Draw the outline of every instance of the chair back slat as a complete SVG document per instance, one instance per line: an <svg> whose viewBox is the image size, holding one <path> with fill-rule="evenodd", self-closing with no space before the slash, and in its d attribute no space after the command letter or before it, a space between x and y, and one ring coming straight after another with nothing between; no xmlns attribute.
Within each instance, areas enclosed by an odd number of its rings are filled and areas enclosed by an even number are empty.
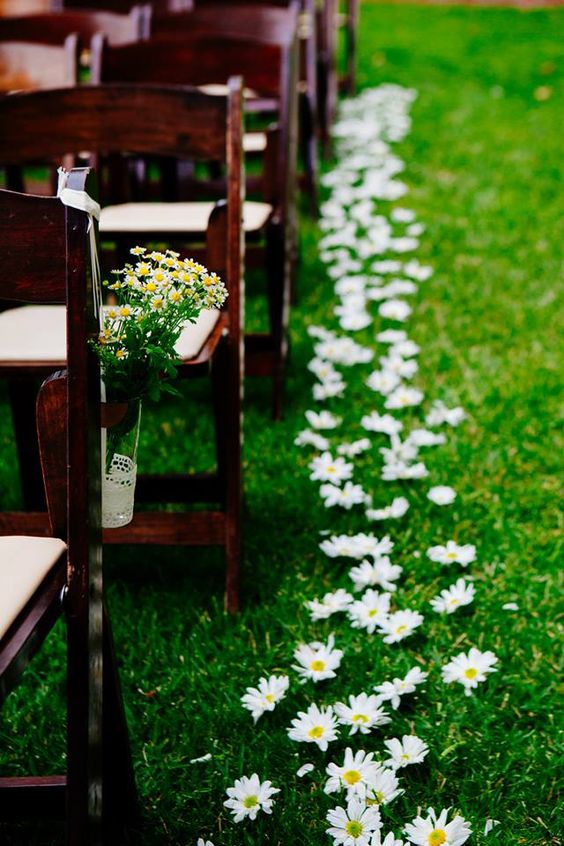
<svg viewBox="0 0 564 846"><path fill-rule="evenodd" d="M169 14L153 15L151 30L152 37L161 34L186 32L208 34L221 34L242 35L268 43L291 44L296 35L299 12L298 0L292 0L288 7L260 6L249 4L229 4L213 6L198 6L190 13L173 15Z"/></svg>
<svg viewBox="0 0 564 846"><path fill-rule="evenodd" d="M83 46L87 46L96 32L103 32L107 37L110 44L117 45L136 41L146 36L150 17L150 6L136 5L126 14L121 14L111 11L84 9L26 15L22 17L0 18L0 42L13 41L28 41L44 44L54 45L61 44L69 34L75 33Z"/></svg>

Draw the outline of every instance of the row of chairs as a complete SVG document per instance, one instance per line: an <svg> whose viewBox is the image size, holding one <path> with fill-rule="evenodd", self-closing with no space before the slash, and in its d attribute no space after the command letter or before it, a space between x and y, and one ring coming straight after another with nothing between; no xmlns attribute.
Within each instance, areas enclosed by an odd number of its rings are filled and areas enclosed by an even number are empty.
<svg viewBox="0 0 564 846"><path fill-rule="evenodd" d="M66 811L68 844L126 843L125 828L139 817L133 770L103 585L102 546L107 543L222 546L226 556L226 607L238 610L241 543L241 439L244 373L272 377L274 417L280 416L289 309L297 257L296 169L299 127L309 115L300 98L300 54L304 55L299 6L292 3L279 8L230 6L229 19L205 9L191 28L182 13L168 33L163 10L150 16L163 30L152 35L141 7L119 18L137 32L133 38L105 32L100 19L86 40L78 26L65 48L67 57L88 46L89 84L49 85L0 96L0 161L6 189L0 190L0 253L4 268L0 286L0 376L8 380L26 511L0 513L0 705L60 615L65 615L68 644L67 772L64 776L0 778L0 821L23 810L32 817L48 808ZM97 334L91 286L89 216L52 196L52 172L61 162L71 169L67 187L101 199L100 253L107 268L121 262L135 243L164 243L205 262L224 279L230 293L224 310L186 328L180 340L181 377L211 380L218 465L213 473L140 475L136 497L141 504L129 526L102 531L100 516L100 373L88 341ZM262 268L267 283L268 333L244 334L244 276L250 267ZM245 176L245 148L261 158ZM143 504L173 504L176 509L144 510ZM9 34L4 42L0 19L0 44L17 43Z"/></svg>

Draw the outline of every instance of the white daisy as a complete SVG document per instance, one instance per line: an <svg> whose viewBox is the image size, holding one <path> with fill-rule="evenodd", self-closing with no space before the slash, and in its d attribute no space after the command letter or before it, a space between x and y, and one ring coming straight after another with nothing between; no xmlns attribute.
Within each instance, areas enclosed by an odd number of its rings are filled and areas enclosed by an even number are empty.
<svg viewBox="0 0 564 846"><path fill-rule="evenodd" d="M421 670L419 666L415 666L409 670L404 678L394 678L391 682L389 681L374 686L374 689L378 694L380 701L390 701L391 706L395 709L398 709L400 702L400 698L404 695L415 692L417 685L423 683L427 679L428 673Z"/></svg>
<svg viewBox="0 0 564 846"><path fill-rule="evenodd" d="M367 554L371 556L375 559L385 555L392 551L394 544L387 535L379 539L372 534L363 533L359 533L355 535L333 535L328 539L324 540L320 545L321 550L330 557L346 557L358 559L363 559Z"/></svg>
<svg viewBox="0 0 564 846"><path fill-rule="evenodd" d="M394 481L400 479L418 479L427 477L430 474L423 462L418 462L411 464L401 460L397 460L382 467L381 477L383 481Z"/></svg>
<svg viewBox="0 0 564 846"><path fill-rule="evenodd" d="M372 839L371 846L406 846L405 841L401 840L403 839L396 838L393 832L389 832L383 839L379 835L379 833Z"/></svg>
<svg viewBox="0 0 564 846"><path fill-rule="evenodd" d="M422 402L424 397L423 393L419 390L405 386L400 386L387 397L385 404L385 408L390 410L410 407L418 405Z"/></svg>
<svg viewBox="0 0 564 846"><path fill-rule="evenodd" d="M426 281L432 275L433 271L431 267L422 265L415 259L412 259L403 266L403 272L404 274L420 281Z"/></svg>
<svg viewBox="0 0 564 846"><path fill-rule="evenodd" d="M461 407L447 408L442 401L438 400L433 403L429 412L426 417L426 423L430 426L437 426L446 423L451 426L458 426L466 416L464 411Z"/></svg>
<svg viewBox="0 0 564 846"><path fill-rule="evenodd" d="M313 397L316 401L320 402L333 397L341 397L346 387L346 383L341 379L321 383L315 384L314 383L312 391Z"/></svg>
<svg viewBox="0 0 564 846"><path fill-rule="evenodd" d="M295 437L294 444L298 446L312 445L315 449L322 451L328 451L330 444L329 440L316 432L307 429L302 431Z"/></svg>
<svg viewBox="0 0 564 846"><path fill-rule="evenodd" d="M475 587L470 583L466 583L464 578L460 578L447 589L441 591L439 595L430 600L430 604L435 612L451 614L458 608L469 604L473 601L475 594Z"/></svg>
<svg viewBox="0 0 564 846"><path fill-rule="evenodd" d="M462 846L468 839L472 833L469 823L457 814L451 821L447 823L449 809L443 809L438 817L432 808L427 808L427 818L418 815L411 823L406 824L404 831L411 843L417 846Z"/></svg>
<svg viewBox="0 0 564 846"><path fill-rule="evenodd" d="M352 595L341 588L333 592L326 593L320 602L316 599L305 603L306 607L310 610L312 620L315 621L327 618L335 613L346 611L353 599Z"/></svg>
<svg viewBox="0 0 564 846"><path fill-rule="evenodd" d="M350 799L347 804L347 809L339 806L329 811L326 818L330 825L326 832L334 838L333 846L370 846L373 832L378 831L382 825L379 810L375 807L368 807L355 799Z"/></svg>
<svg viewBox="0 0 564 846"><path fill-rule="evenodd" d="M258 776L255 772L250 778L244 776L236 780L233 787L226 790L229 799L223 803L225 807L229 808L234 816L234 822L241 822L246 816L254 821L260 809L269 815L272 811L273 800L271 797L281 790L272 786L270 781L261 782Z"/></svg>
<svg viewBox="0 0 564 846"><path fill-rule="evenodd" d="M382 343L391 344L393 345L402 343L407 341L407 334L404 330L388 329L381 332L376 335L376 340Z"/></svg>
<svg viewBox="0 0 564 846"><path fill-rule="evenodd" d="M354 457L371 448L371 441L367 438L362 438L352 442L340 444L337 448L337 452L339 455L343 455L347 457Z"/></svg>
<svg viewBox="0 0 564 846"><path fill-rule="evenodd" d="M419 346L413 341L405 337L393 343L389 350L389 356L400 356L404 358L410 358L418 355L421 351Z"/></svg>
<svg viewBox="0 0 564 846"><path fill-rule="evenodd" d="M203 838L198 838L197 845L195 846L214 846L214 844L210 840L204 841Z"/></svg>
<svg viewBox="0 0 564 846"><path fill-rule="evenodd" d="M340 375L335 369L332 363L316 357L310 361L308 365L308 369L315 374L316 377L323 382L342 378Z"/></svg>
<svg viewBox="0 0 564 846"><path fill-rule="evenodd" d="M373 760L374 753L367 753L362 750L353 753L351 748L346 748L343 765L339 766L331 761L325 770L329 777L324 788L325 793L330 794L343 789L347 789L347 800L357 796L361 801L365 799L367 787L371 784L378 769L378 764Z"/></svg>
<svg viewBox="0 0 564 846"><path fill-rule="evenodd" d="M320 486L320 494L324 501L324 506L329 507L340 506L349 510L355 505L370 503L370 498L364 490L361 485L347 481L342 489L333 484L329 483Z"/></svg>
<svg viewBox="0 0 564 846"><path fill-rule="evenodd" d="M394 260L384 260L376 262L371 266L373 270L378 273L396 273L402 270L402 265L400 261Z"/></svg>
<svg viewBox="0 0 564 846"><path fill-rule="evenodd" d="M406 513L409 508L409 501L404 497L396 497L389 506L379 509L366 509L366 515L367 519L372 520L399 519Z"/></svg>
<svg viewBox="0 0 564 846"><path fill-rule="evenodd" d="M476 550L474 545L469 544L463 545L458 545L454 540L449 540L445 546L438 545L427 549L427 555L431 561L446 564L458 563L465 567L470 563L474 561L476 557Z"/></svg>
<svg viewBox="0 0 564 846"><path fill-rule="evenodd" d="M435 504L442 506L446 506L452 504L456 498L457 495L455 490L449 486L434 486L428 491L427 496L428 499Z"/></svg>
<svg viewBox="0 0 564 846"><path fill-rule="evenodd" d="M394 738L383 742L390 756L389 758L384 761L384 765L396 770L407 766L413 764L421 763L428 753L429 749L426 743L415 735L403 735L402 739Z"/></svg>
<svg viewBox="0 0 564 846"><path fill-rule="evenodd" d="M402 568L400 565L393 565L388 557L385 556L378 559L372 563L367 560L362 561L360 565L351 568L349 575L353 582L357 591L372 586L381 586L384 590L392 592L398 588L394 582L401 576Z"/></svg>
<svg viewBox="0 0 564 846"><path fill-rule="evenodd" d="M425 429L418 428L420 429L413 429L406 438L406 441L418 447L426 447L440 445L446 443L446 437L442 434L437 434Z"/></svg>
<svg viewBox="0 0 564 846"><path fill-rule="evenodd" d="M395 320L400 322L404 322L408 318L412 311L411 307L404 300L392 299L381 304L378 310L379 315L383 318Z"/></svg>
<svg viewBox="0 0 564 846"><path fill-rule="evenodd" d="M312 428L326 430L338 427L343 419L326 410L324 410L317 412L309 410L305 412L306 419Z"/></svg>
<svg viewBox="0 0 564 846"><path fill-rule="evenodd" d="M400 795L404 793L404 790L399 788L399 780L395 771L389 768L378 765L378 767L373 776L373 779L366 794L366 801L368 805L387 805Z"/></svg>
<svg viewBox="0 0 564 846"><path fill-rule="evenodd" d="M385 635L383 639L385 643L395 643L404 639L413 633L415 629L421 625L423 621L423 615L410 609L397 611L378 622L378 626L381 633Z"/></svg>
<svg viewBox="0 0 564 846"><path fill-rule="evenodd" d="M333 458L329 452L325 452L320 456L314 457L309 466L312 472L310 476L310 480L329 481L336 485L341 481L351 478L353 470L353 463L348 463L341 457Z"/></svg>
<svg viewBox="0 0 564 846"><path fill-rule="evenodd" d="M337 718L331 706L320 708L314 703L309 706L307 712L298 712L297 717L292 720L292 727L287 730L290 739L299 742L315 743L321 751L326 751L329 743L338 738L337 725Z"/></svg>
<svg viewBox="0 0 564 846"><path fill-rule="evenodd" d="M367 430L390 435L390 436L399 434L403 428L403 423L392 416L388 414L381 415L374 411L367 415L361 417L361 426Z"/></svg>
<svg viewBox="0 0 564 846"><path fill-rule="evenodd" d="M405 359L399 355L395 355L391 353L387 356L380 358L380 363L384 372L395 374L398 378L411 379L418 370L419 364L413 359Z"/></svg>
<svg viewBox="0 0 564 846"><path fill-rule="evenodd" d="M259 681L258 688L249 687L241 698L242 705L250 711L255 722L255 724L265 711L273 711L277 703L285 697L289 684L289 680L287 676L280 676L272 675L267 679L263 677Z"/></svg>
<svg viewBox="0 0 564 846"><path fill-rule="evenodd" d="M388 616L391 596L391 593L379 593L372 589L366 590L361 599L353 602L348 609L348 614L352 628L365 628L369 634L373 633L377 626L380 626Z"/></svg>
<svg viewBox="0 0 564 846"><path fill-rule="evenodd" d="M367 387L383 396L388 396L400 385L401 379L398 375L388 370L381 370L379 371L373 371L368 377L365 382Z"/></svg>
<svg viewBox="0 0 564 846"><path fill-rule="evenodd" d="M348 700L349 704L339 702L335 704L334 709L340 724L350 726L350 736L358 732L362 734L368 734L372 728L390 723L391 719L383 709L379 707L379 700L378 696L362 693L356 696L350 695Z"/></svg>
<svg viewBox="0 0 564 846"><path fill-rule="evenodd" d="M395 222L404 223L412 223L415 219L415 212L411 210L399 207L392 209L390 215L391 219Z"/></svg>
<svg viewBox="0 0 564 846"><path fill-rule="evenodd" d="M301 676L301 683L305 683L309 678L316 682L336 677L335 671L340 665L343 654L342 650L334 649L334 637L331 633L326 644L316 641L309 644L300 644L294 652L294 657L298 664L291 667Z"/></svg>
<svg viewBox="0 0 564 846"><path fill-rule="evenodd" d="M497 671L494 665L498 660L497 656L491 651L482 652L474 647L467 653L461 652L445 665L441 669L443 681L447 684L457 682L464 686L465 694L469 696L479 683L486 681L486 674Z"/></svg>

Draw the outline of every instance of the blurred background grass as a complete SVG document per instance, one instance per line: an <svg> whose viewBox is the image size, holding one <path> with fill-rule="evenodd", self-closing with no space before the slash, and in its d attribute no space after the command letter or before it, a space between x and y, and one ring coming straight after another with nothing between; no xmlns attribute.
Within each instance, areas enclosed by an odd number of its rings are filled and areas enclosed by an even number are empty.
<svg viewBox="0 0 564 846"><path fill-rule="evenodd" d="M435 277L422 285L408 334L423 348L417 384L432 399L463 404L470 419L448 434L448 445L426 453L433 483L454 485L460 495L454 508L434 511L417 484L405 489L413 505L407 519L389 529L396 544L393 560L404 567L399 604L423 610L430 597L455 579L412 554L451 537L477 545L475 606L446 620L427 617L421 632L397 649L350 629L343 620L312 624L301 602L348 582L346 565L328 559L318 550L319 530L355 531L367 528L362 516L325 511L307 474L308 456L292 445L311 400L309 323L332 323L332 286L316 256L317 228L302 217L299 301L292 313L292 348L285 421L270 422L268 385L249 382L245 422L245 522L244 611L233 620L222 613L223 565L219 552L151 548L107 549L107 582L145 823L139 843L189 846L201 835L221 844L316 846L326 843L324 813L336 803L322 794L324 764L341 756L347 738L332 745L326 756L288 741L285 730L296 711L312 701L330 703L407 670L416 661L435 667L427 688L396 713L388 732L353 743L355 748L379 749L382 737L414 731L432 747L425 764L405 774L406 792L384 815L396 833L421 807L453 805L473 822L475 844L557 844L562 833L556 805L558 644L556 611L559 550L559 287L562 277L562 12L363 4L361 14L359 81L362 87L390 81L417 88L412 131L399 148L411 193L401 204L414 208L427 227L417 256L435 266ZM63 766L63 633L60 625L0 715L0 770L4 773L55 771ZM211 461L211 438L206 445L206 388L187 384L185 401L144 409L140 465L153 470L165 460L177 468L199 468ZM324 637L333 630L346 654L339 676L326 686L297 688L254 728L238 697L263 674L288 672L296 642ZM235 827L222 807L225 788L238 776L256 771L282 788L273 816ZM435 666L472 645L497 652L501 667L472 698L442 684ZM3 393L0 408L0 508L14 507L19 496L8 406ZM361 435L358 420L372 404L363 387L366 367L347 371L347 436ZM381 484L377 448L359 463L358 477L381 504L403 491L400 484ZM1 844L60 844L59 826L0 827ZM294 776L300 762L316 762L315 778L301 782ZM485 840L481 831L488 816L502 821ZM211 751L212 762L191 765L188 760ZM253 321L260 320L258 298L248 304ZM507 600L519 603L518 613L501 610ZM358 339L370 343L369 330Z"/></svg>

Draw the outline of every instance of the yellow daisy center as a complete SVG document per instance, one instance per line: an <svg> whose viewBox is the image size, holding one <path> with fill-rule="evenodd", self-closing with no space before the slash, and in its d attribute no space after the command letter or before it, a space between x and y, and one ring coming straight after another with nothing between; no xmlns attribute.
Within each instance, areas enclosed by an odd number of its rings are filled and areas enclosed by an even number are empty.
<svg viewBox="0 0 564 846"><path fill-rule="evenodd" d="M314 671L315 671L319 672L324 670L326 665L325 662L319 659L315 659L317 660L312 661L310 665L310 668Z"/></svg>
<svg viewBox="0 0 564 846"><path fill-rule="evenodd" d="M371 796L371 797L366 800L367 805L377 805L381 804L384 800L384 794L380 791L374 791Z"/></svg>
<svg viewBox="0 0 564 846"><path fill-rule="evenodd" d="M266 701L270 703L274 702L274 698L273 694L269 693L270 694L266 694L265 697Z"/></svg>
<svg viewBox="0 0 564 846"><path fill-rule="evenodd" d="M248 795L243 801L244 807L249 809L254 807L258 805L258 797L255 795Z"/></svg>
<svg viewBox="0 0 564 846"><path fill-rule="evenodd" d="M347 834L356 839L356 838L360 837L363 832L364 828L361 822L354 820L349 820L346 825L345 830Z"/></svg>
<svg viewBox="0 0 564 846"><path fill-rule="evenodd" d="M377 615L378 611L377 609L371 609L368 613L368 617L370 617L372 618Z"/></svg>
<svg viewBox="0 0 564 846"><path fill-rule="evenodd" d="M404 760L409 760L409 755L405 753L404 753L399 757Z"/></svg>
<svg viewBox="0 0 564 846"><path fill-rule="evenodd" d="M476 677L478 673L477 669L473 668L469 668L464 671L465 678L472 679Z"/></svg>
<svg viewBox="0 0 564 846"><path fill-rule="evenodd" d="M442 829L435 829L428 835L428 842L429 846L440 846L447 841L447 837L446 832Z"/></svg>
<svg viewBox="0 0 564 846"><path fill-rule="evenodd" d="M407 626L405 625L400 625L395 629L396 634L400 634L407 630Z"/></svg>
<svg viewBox="0 0 564 846"><path fill-rule="evenodd" d="M367 715L358 713L359 714L354 714L352 717L352 722L359 722L366 723L370 720L369 719Z"/></svg>
<svg viewBox="0 0 564 846"><path fill-rule="evenodd" d="M313 739L318 739L322 737L324 733L324 729L323 726L313 726L308 733L308 736Z"/></svg>
<svg viewBox="0 0 564 846"><path fill-rule="evenodd" d="M345 782L349 785L353 785L357 783L361 780L361 776L359 772L355 770L350 770L345 772L344 772L342 777Z"/></svg>
<svg viewBox="0 0 564 846"><path fill-rule="evenodd" d="M446 556L449 560L453 560L456 559L458 553L451 551L447 553Z"/></svg>
<svg viewBox="0 0 564 846"><path fill-rule="evenodd" d="M146 290L153 292L157 290L157 288L156 284L152 282L148 282L146 285Z"/></svg>

